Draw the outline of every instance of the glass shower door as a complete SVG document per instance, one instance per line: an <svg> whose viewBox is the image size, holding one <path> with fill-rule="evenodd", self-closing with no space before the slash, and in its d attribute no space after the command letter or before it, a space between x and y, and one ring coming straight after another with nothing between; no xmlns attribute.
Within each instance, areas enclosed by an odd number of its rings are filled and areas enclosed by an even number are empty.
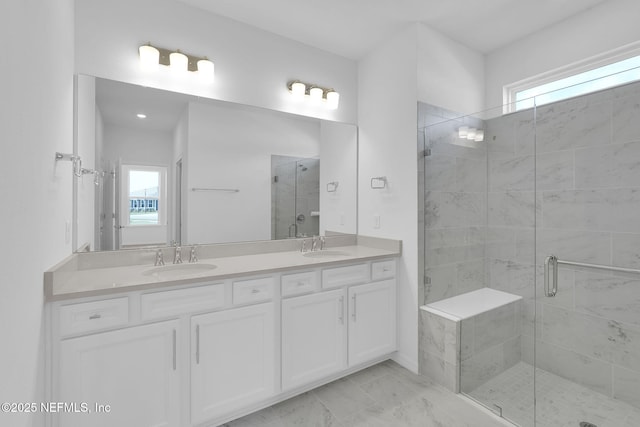
<svg viewBox="0 0 640 427"><path fill-rule="evenodd" d="M632 271L640 267L640 84L636 83L536 107L536 191L539 207L536 235L537 294L536 375L536 426L616 426L628 427L640 425L640 273ZM552 255L557 258L550 258L548 290L544 288L545 261Z"/></svg>
<svg viewBox="0 0 640 427"><path fill-rule="evenodd" d="M422 237L424 281L421 303L446 312L449 319L455 319L456 345L454 353L439 353L440 346L432 342L429 332L438 326L428 324L433 318L421 322L421 371L451 389L460 392L482 404L499 415L521 426L534 426L534 401L535 275L535 225L536 217L534 121L533 110L504 116L501 108L463 117L436 107L419 104L419 141L422 146L421 179L420 193L424 210L424 233Z"/></svg>

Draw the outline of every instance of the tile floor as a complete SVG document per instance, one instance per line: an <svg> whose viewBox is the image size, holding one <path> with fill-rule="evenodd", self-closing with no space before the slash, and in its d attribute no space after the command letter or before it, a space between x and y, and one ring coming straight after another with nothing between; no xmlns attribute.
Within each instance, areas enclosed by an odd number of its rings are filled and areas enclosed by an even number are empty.
<svg viewBox="0 0 640 427"><path fill-rule="evenodd" d="M306 427L490 427L498 427L507 425L469 402L463 397L454 394L426 378L414 374L391 361L387 361L359 372L224 425L226 427L287 427L291 426Z"/></svg>
<svg viewBox="0 0 640 427"><path fill-rule="evenodd" d="M613 399L580 385L538 368L536 379L537 399L536 417L537 427L578 427L581 421L587 421L599 427L640 427L640 409L618 400ZM523 427L534 427L533 366L520 362L472 391L469 395L478 401L487 405L496 404L502 407L504 417Z"/></svg>

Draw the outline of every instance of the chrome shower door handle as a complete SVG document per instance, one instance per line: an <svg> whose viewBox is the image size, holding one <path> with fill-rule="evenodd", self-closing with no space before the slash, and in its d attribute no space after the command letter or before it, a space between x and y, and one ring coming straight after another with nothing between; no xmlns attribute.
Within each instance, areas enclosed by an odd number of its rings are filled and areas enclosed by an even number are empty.
<svg viewBox="0 0 640 427"><path fill-rule="evenodd" d="M553 297L557 294L558 271L558 260L556 256L550 255L545 259L544 268L544 295L547 297ZM553 277L552 275L553 287L550 286L550 269L553 269Z"/></svg>

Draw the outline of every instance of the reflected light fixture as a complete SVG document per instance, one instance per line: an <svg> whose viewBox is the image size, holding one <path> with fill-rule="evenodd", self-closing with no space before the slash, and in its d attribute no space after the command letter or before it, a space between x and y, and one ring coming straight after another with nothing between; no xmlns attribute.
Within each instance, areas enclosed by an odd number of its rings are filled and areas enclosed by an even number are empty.
<svg viewBox="0 0 640 427"><path fill-rule="evenodd" d="M336 110L339 105L339 93L331 88L325 88L314 84L306 83L296 80L287 83L287 87L295 100L300 101L306 98L314 105L324 105L329 109Z"/></svg>
<svg viewBox="0 0 640 427"><path fill-rule="evenodd" d="M475 128L466 126L462 126L458 128L458 137L461 139L474 140L472 141L480 142L484 140L484 131L480 129Z"/></svg>
<svg viewBox="0 0 640 427"><path fill-rule="evenodd" d="M215 74L214 71L214 63L206 57L199 57L187 54L179 50L172 50L156 47L149 43L139 47L140 63L141 70L145 72L150 72L157 71L160 65L167 66L178 75L185 75L189 72L193 72L202 83L213 83Z"/></svg>
<svg viewBox="0 0 640 427"><path fill-rule="evenodd" d="M138 117L136 118L143 119L147 118L146 114L142 113L139 113L135 115Z"/></svg>

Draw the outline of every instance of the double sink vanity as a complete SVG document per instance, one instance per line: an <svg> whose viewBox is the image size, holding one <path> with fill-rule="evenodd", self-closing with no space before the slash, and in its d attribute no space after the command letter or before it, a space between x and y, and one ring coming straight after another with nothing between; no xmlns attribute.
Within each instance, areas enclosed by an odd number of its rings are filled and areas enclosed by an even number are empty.
<svg viewBox="0 0 640 427"><path fill-rule="evenodd" d="M77 253L44 274L48 324L47 388L49 401L84 403L88 411L54 413L49 420L51 426L216 426L389 358L396 349L396 262L401 253L400 241L354 236L327 236L327 250L300 252L301 239L197 246L197 263L170 264L173 248L165 248L166 266L154 266L156 250L144 249L110 252Z"/></svg>

